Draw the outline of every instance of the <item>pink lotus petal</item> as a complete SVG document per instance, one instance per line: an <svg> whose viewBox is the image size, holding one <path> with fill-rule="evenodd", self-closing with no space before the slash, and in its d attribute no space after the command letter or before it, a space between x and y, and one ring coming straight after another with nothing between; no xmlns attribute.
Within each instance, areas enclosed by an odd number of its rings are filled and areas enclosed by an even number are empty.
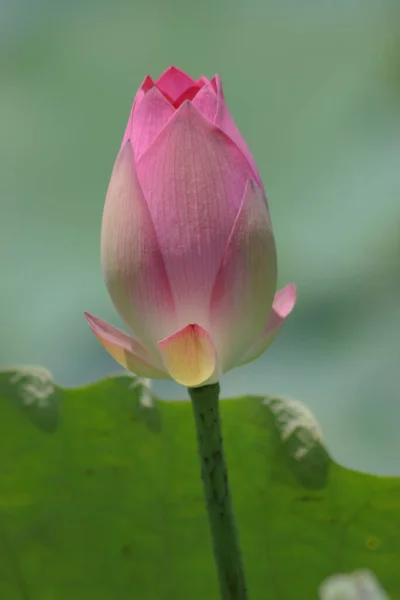
<svg viewBox="0 0 400 600"><path fill-rule="evenodd" d="M165 264L174 297L179 324L177 329L194 322L208 328L207 315L212 286L228 239L241 203L246 183L251 173L251 169L242 154L228 137L201 115L191 102L185 102L178 110L140 160L138 164L139 179L151 215L159 245Z"/></svg>
<svg viewBox="0 0 400 600"><path fill-rule="evenodd" d="M278 291L275 295L273 304L262 334L250 350L249 349L239 361L236 366L240 366L252 361L259 357L268 347L272 342L285 321L294 308L296 300L296 288L295 284L291 283L284 288Z"/></svg>
<svg viewBox="0 0 400 600"><path fill-rule="evenodd" d="M94 334L110 355L121 365L125 368L142 377L157 379L169 379L168 375L163 369L162 365L152 363L149 354L141 344L120 330L88 313L84 314Z"/></svg>
<svg viewBox="0 0 400 600"><path fill-rule="evenodd" d="M218 380L217 367L217 359L214 344L207 330L196 324L191 324L158 343L165 367L173 379L179 383L188 387L195 387L206 383L211 383L211 379L214 375L215 382Z"/></svg>
<svg viewBox="0 0 400 600"><path fill-rule="evenodd" d="M102 237L102 265L108 291L115 306L125 322L149 350L155 348L158 340L169 335L177 329L174 303L162 255L160 251L151 218L139 183L137 179L132 148L128 141L118 156L109 185L103 214Z"/></svg>
<svg viewBox="0 0 400 600"><path fill-rule="evenodd" d="M134 99L134 103L133 104L137 107L145 96L155 85L155 83L151 77L152 76L146 75L137 92Z"/></svg>
<svg viewBox="0 0 400 600"><path fill-rule="evenodd" d="M263 193L253 181L248 181L242 204L226 247L213 289L210 308L211 316L211 330L222 366L224 372L230 369L259 336L268 314L271 308L276 287L276 251L268 211L264 201Z"/></svg>
<svg viewBox="0 0 400 600"><path fill-rule="evenodd" d="M140 86L139 90L143 91L144 93L145 94L152 89L155 85L155 84L152 78L148 75L147 74L141 85Z"/></svg>
<svg viewBox="0 0 400 600"><path fill-rule="evenodd" d="M135 111L144 97L147 92L155 85L151 77L148 74L143 81L136 94L131 108L130 114L122 142L121 147L125 144L128 139L131 139L133 131L133 116Z"/></svg>
<svg viewBox="0 0 400 600"><path fill-rule="evenodd" d="M159 78L156 82L158 88L175 102L178 97L182 94L190 87L197 84L194 80L182 71L171 65Z"/></svg>
<svg viewBox="0 0 400 600"><path fill-rule="evenodd" d="M211 85L209 79L202 75L202 76L199 77L196 83L201 87L204 85Z"/></svg>
<svg viewBox="0 0 400 600"><path fill-rule="evenodd" d="M173 107L158 89L157 87L152 87L146 94L135 109L133 119L134 126L129 137L134 151L135 159L136 163L154 140L165 125L175 112ZM124 139L125 141L129 138L125 133Z"/></svg>
<svg viewBox="0 0 400 600"><path fill-rule="evenodd" d="M211 85L215 91L216 92L218 92L217 80L217 76L219 81L220 81L220 76L218 75L214 75L210 82Z"/></svg>
<svg viewBox="0 0 400 600"><path fill-rule="evenodd" d="M173 103L174 107L177 108L186 100L193 100L196 96L200 89L200 86L196 85L194 85L184 91Z"/></svg>
<svg viewBox="0 0 400 600"><path fill-rule="evenodd" d="M198 92L193 100L193 105L198 109L201 114L205 117L212 123L216 122L215 121L217 109L217 97L213 89L210 85L204 85Z"/></svg>
<svg viewBox="0 0 400 600"><path fill-rule="evenodd" d="M215 122L233 141L241 150L251 166L255 178L258 184L262 188L262 184L256 163L245 141L235 123L230 113L226 104L223 92L222 84L220 76L217 73L211 81L211 82L216 88L218 99L218 107Z"/></svg>

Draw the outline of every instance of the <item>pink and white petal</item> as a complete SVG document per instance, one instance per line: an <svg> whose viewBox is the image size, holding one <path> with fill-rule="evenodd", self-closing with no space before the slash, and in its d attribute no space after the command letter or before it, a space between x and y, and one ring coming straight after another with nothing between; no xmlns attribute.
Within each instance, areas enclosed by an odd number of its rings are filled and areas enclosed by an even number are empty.
<svg viewBox="0 0 400 600"><path fill-rule="evenodd" d="M104 321L86 312L85 316L92 331L97 338L110 355L122 366L139 376L154 379L169 379L168 373L163 370L162 365L152 364L150 356L146 349L138 342L123 332Z"/></svg>
<svg viewBox="0 0 400 600"><path fill-rule="evenodd" d="M207 118L210 122L214 124L216 116L217 108L217 97L215 92L212 87L208 84L203 86L198 92L192 102L203 116Z"/></svg>
<svg viewBox="0 0 400 600"><path fill-rule="evenodd" d="M177 330L174 302L163 259L158 243L149 211L137 178L132 148L128 140L118 156L109 185L103 215L101 243L102 266L107 287L113 303L124 321L149 350L156 349L157 341Z"/></svg>
<svg viewBox="0 0 400 600"><path fill-rule="evenodd" d="M295 284L291 283L284 288L278 291L275 295L273 304L262 334L250 350L249 349L238 362L237 366L241 366L254 360L260 356L269 346L273 341L286 319L292 311L295 305L296 299L296 288Z"/></svg>
<svg viewBox="0 0 400 600"><path fill-rule="evenodd" d="M134 120L131 133L130 138L134 153L136 163L154 140L164 126L173 115L175 110L168 100L162 94L157 87L152 87L145 95L135 109L133 118Z"/></svg>
<svg viewBox="0 0 400 600"><path fill-rule="evenodd" d="M197 324L190 324L167 338L159 342L158 346L166 369L174 380L178 383L187 387L194 387L218 381L219 374L217 357L214 345L211 337L207 330Z"/></svg>
<svg viewBox="0 0 400 600"><path fill-rule="evenodd" d="M216 88L218 100L218 106L216 114L215 123L220 128L229 136L242 152L251 166L253 172L253 176L259 185L262 186L261 178L255 161L244 139L234 121L229 111L224 97L221 79L217 73L211 81L212 85Z"/></svg>
<svg viewBox="0 0 400 600"><path fill-rule="evenodd" d="M241 207L234 225L222 259L221 265L215 280L210 305L211 331L224 372L232 368L249 347L251 347L260 334L268 314L271 308L276 287L277 269L275 244L268 212L262 191L252 180L248 180Z"/></svg>
<svg viewBox="0 0 400 600"><path fill-rule="evenodd" d="M164 93L175 102L179 96L192 86L196 85L196 82L189 76L185 73L174 66L171 66L157 79L156 84L162 93Z"/></svg>
<svg viewBox="0 0 400 600"><path fill-rule="evenodd" d="M247 180L251 174L251 170L243 155L228 137L199 113L193 103L185 102L178 110L140 160L138 164L138 174L151 216L174 296L179 329L190 323L197 323L207 328L208 307L213 283L227 242L240 206Z"/></svg>

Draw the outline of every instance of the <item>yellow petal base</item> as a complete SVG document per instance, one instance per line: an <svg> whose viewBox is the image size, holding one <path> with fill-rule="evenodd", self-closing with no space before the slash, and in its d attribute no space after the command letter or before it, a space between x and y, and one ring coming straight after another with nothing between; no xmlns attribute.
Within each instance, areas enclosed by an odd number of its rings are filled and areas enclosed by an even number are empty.
<svg viewBox="0 0 400 600"><path fill-rule="evenodd" d="M158 343L159 350L162 356L163 362L171 377L180 384L189 387L196 387L202 385L210 379L216 370L216 365L217 361L215 348L212 340L207 330L197 324L191 324Z"/></svg>

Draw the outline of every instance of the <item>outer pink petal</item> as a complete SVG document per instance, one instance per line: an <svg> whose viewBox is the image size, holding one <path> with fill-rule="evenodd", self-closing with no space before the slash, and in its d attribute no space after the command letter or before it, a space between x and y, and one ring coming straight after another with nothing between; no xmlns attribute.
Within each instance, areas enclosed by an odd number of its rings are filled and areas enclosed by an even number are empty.
<svg viewBox="0 0 400 600"><path fill-rule="evenodd" d="M177 111L138 163L138 174L151 216L174 296L179 324L177 329L194 322L208 328L208 307L213 283L227 242L240 206L246 183L251 173L251 169L242 154L228 137L201 115L191 102L186 101Z"/></svg>
<svg viewBox="0 0 400 600"><path fill-rule="evenodd" d="M210 84L205 84L201 89L196 95L193 101L193 105L212 123L215 123L217 108L217 96L214 90Z"/></svg>
<svg viewBox="0 0 400 600"><path fill-rule="evenodd" d="M262 334L250 350L245 353L236 366L244 365L256 359L265 351L275 338L286 319L292 311L295 305L296 299L296 287L292 282L276 293L273 304Z"/></svg>
<svg viewBox="0 0 400 600"><path fill-rule="evenodd" d="M118 156L108 189L103 216L101 245L102 263L106 284L112 300L122 318L148 349L155 348L158 340L176 331L175 307L162 255L160 251L151 218L137 178L131 144L127 142Z"/></svg>
<svg viewBox="0 0 400 600"><path fill-rule="evenodd" d="M146 94L141 101L135 108L131 128L130 140L133 147L136 163L145 151L153 141L167 122L173 115L175 111L173 107L158 89L157 87L152 87Z"/></svg>
<svg viewBox="0 0 400 600"><path fill-rule="evenodd" d="M132 135L133 123L133 117L134 113L138 107L147 92L155 85L152 79L149 75L146 75L135 96L126 128L121 146L121 147L125 144L128 139L131 139Z"/></svg>
<svg viewBox="0 0 400 600"><path fill-rule="evenodd" d="M235 123L229 111L224 98L222 83L219 75L217 73L211 81L212 85L217 89L218 105L215 122L234 142L241 150L245 156L252 168L254 177L259 185L262 185L261 180L256 163L245 141Z"/></svg>
<svg viewBox="0 0 400 600"><path fill-rule="evenodd" d="M211 318L211 330L224 372L232 368L259 336L268 314L271 308L276 287L276 256L275 245L269 216L262 192L253 181L249 180L241 207L231 233L213 289L210 308Z"/></svg>
<svg viewBox="0 0 400 600"><path fill-rule="evenodd" d="M152 363L149 354L143 346L138 342L118 329L88 313L85 313L86 319L94 334L110 355L120 364L125 368L142 377L157 379L169 379L168 374L163 370L162 365L157 365Z"/></svg>
<svg viewBox="0 0 400 600"><path fill-rule="evenodd" d="M157 87L164 93L171 98L174 103L189 87L196 85L196 82L188 75L174 66L170 66L159 78L156 82Z"/></svg>
<svg viewBox="0 0 400 600"><path fill-rule="evenodd" d="M173 379L179 383L188 387L195 387L218 380L216 351L212 340L207 330L196 324L191 324L158 343L158 346L162 356L165 367Z"/></svg>

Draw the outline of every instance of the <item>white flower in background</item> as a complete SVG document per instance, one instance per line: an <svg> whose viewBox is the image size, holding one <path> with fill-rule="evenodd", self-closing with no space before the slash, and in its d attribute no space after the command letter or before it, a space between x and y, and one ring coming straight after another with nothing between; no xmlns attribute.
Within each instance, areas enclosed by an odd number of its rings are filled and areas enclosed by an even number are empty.
<svg viewBox="0 0 400 600"><path fill-rule="evenodd" d="M321 585L319 589L319 600L389 600L389 598L379 584L378 580L372 572L367 570L360 570L349 574L336 574L326 579Z"/></svg>

